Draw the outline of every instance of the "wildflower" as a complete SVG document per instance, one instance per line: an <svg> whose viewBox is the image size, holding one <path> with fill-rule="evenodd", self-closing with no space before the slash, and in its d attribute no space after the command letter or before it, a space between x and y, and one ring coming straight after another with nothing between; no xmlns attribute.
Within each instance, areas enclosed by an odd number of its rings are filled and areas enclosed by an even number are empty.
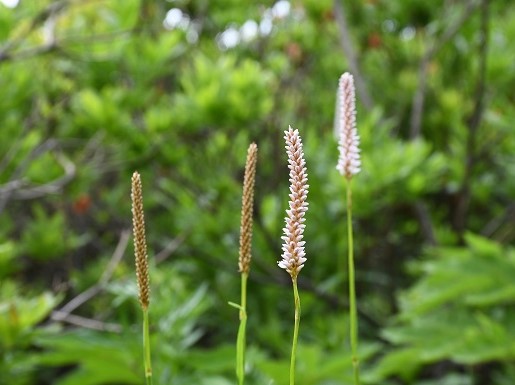
<svg viewBox="0 0 515 385"><path fill-rule="evenodd" d="M286 142L286 147L288 158L289 167L290 195L289 207L285 221L286 225L283 229L284 234L281 238L284 242L282 248L282 260L278 262L279 267L285 269L291 276L295 280L298 274L303 267L306 260L305 255L304 241L302 241L305 227L304 218L305 213L308 209L308 204L306 200L308 192L307 175L303 151L302 141L297 130L295 130L290 126L284 137Z"/></svg>
<svg viewBox="0 0 515 385"><path fill-rule="evenodd" d="M340 154L336 169L349 180L352 176L360 172L361 163L359 145L360 140L357 132L356 125L355 90L353 76L346 72L340 77L337 97L336 126L339 137L338 147Z"/></svg>

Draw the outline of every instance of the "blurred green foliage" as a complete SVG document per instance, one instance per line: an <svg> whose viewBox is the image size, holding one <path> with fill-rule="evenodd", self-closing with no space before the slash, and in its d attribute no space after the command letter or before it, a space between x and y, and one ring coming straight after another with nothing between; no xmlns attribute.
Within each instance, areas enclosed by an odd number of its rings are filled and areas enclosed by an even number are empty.
<svg viewBox="0 0 515 385"><path fill-rule="evenodd" d="M240 298L237 262L241 186L246 148L252 140L259 145L255 202L255 227L248 304L248 384L286 384L293 315L289 277L277 268L288 183L282 132L289 124L300 130L305 146L310 188L306 235L308 260L299 281L303 306L298 363L298 385L342 385L351 383L346 293L344 181L335 169L337 156L333 125L337 78L354 65L344 43L353 47L364 86L358 82L358 129L361 136L363 169L353 182L362 369L365 384L512 385L515 381L514 278L515 138L513 134L515 74L515 5L508 1L283 1L56 1L22 2L10 9L0 2L0 384L143 384L140 323L131 247L122 234L130 225L130 176L136 168L142 175L151 266L151 333L156 384L233 384L238 313L226 303ZM425 97L418 126L415 97L422 88Z"/></svg>

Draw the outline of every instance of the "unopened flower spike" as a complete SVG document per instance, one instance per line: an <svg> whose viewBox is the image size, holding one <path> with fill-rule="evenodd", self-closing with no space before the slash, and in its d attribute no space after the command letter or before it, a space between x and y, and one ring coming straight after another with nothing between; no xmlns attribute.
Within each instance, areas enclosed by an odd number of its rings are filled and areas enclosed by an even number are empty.
<svg viewBox="0 0 515 385"><path fill-rule="evenodd" d="M137 283L139 291L139 298L140 304L143 310L147 309L149 305L150 290L149 277L149 271L146 242L142 190L142 184L140 175L138 172L134 172L131 179L132 185L131 193L132 205L133 227L134 242L135 262L136 267Z"/></svg>
<svg viewBox="0 0 515 385"><path fill-rule="evenodd" d="M349 179L354 175L360 172L361 168L360 152L359 147L360 139L356 127L356 120L355 93L354 80L352 75L346 72L340 77L337 96L336 127L339 139L338 148L340 153L338 163L336 167L340 173Z"/></svg>
<svg viewBox="0 0 515 385"><path fill-rule="evenodd" d="M144 360L145 376L147 385L152 385L152 373L149 328L149 310L150 294L149 271L145 231L145 226L143 205L142 184L140 175L137 171L132 174L131 185L132 212L133 222L134 246L137 281L139 292L139 299L143 314L143 342Z"/></svg>
<svg viewBox="0 0 515 385"><path fill-rule="evenodd" d="M253 142L248 149L247 158L245 166L244 183L243 187L241 216L240 237L239 262L238 261L239 271L248 275L250 269L252 236L253 214L253 207L254 191L257 157L257 145Z"/></svg>

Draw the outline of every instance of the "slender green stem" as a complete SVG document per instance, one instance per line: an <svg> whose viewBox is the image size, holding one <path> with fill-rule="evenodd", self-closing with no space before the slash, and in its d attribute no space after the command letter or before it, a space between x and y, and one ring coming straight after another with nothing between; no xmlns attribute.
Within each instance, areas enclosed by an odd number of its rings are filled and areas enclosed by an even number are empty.
<svg viewBox="0 0 515 385"><path fill-rule="evenodd" d="M295 379L295 365L297 345L298 336L301 312L300 299L297 286L297 279L296 277L292 279L293 284L295 315L294 330L292 348L290 368L290 385L294 385Z"/></svg>
<svg viewBox="0 0 515 385"><path fill-rule="evenodd" d="M149 329L149 325L148 308L143 310L143 340L144 358L145 376L147 385L152 385L152 376L151 359L150 348Z"/></svg>
<svg viewBox="0 0 515 385"><path fill-rule="evenodd" d="M244 373L245 361L246 335L246 323L247 321L246 304L247 281L248 275L247 273L241 273L241 301L239 317L240 317L240 323L238 331L237 340L237 344L236 373L238 380L238 385L243 385L244 381L245 371Z"/></svg>
<svg viewBox="0 0 515 385"><path fill-rule="evenodd" d="M348 257L349 291L350 313L350 334L353 370L354 374L354 385L360 385L359 372L359 361L357 352L358 346L358 327L357 310L355 286L355 271L354 264L353 241L352 214L352 197L351 180L347 178L347 220L348 242Z"/></svg>

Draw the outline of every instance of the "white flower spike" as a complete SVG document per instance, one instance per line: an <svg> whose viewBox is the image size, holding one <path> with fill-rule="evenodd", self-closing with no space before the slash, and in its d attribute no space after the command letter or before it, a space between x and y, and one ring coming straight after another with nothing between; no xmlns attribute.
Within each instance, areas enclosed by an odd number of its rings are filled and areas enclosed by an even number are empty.
<svg viewBox="0 0 515 385"><path fill-rule="evenodd" d="M360 172L361 168L360 152L359 147L360 139L356 127L356 122L355 93L354 80L352 75L346 72L340 77L337 98L336 125L339 138L338 148L340 153L338 163L336 167L340 173L349 179L354 175Z"/></svg>
<svg viewBox="0 0 515 385"><path fill-rule="evenodd" d="M289 169L290 192L289 197L289 208L286 212L284 234L281 238L284 242L282 248L282 260L278 262L279 267L283 268L291 275L292 279L296 279L297 275L303 267L306 260L306 255L304 246L303 235L305 227L304 221L305 221L304 215L308 209L307 197L309 185L307 183L307 174L304 157L302 142L298 130L294 130L291 126L285 133L286 149L288 157Z"/></svg>

